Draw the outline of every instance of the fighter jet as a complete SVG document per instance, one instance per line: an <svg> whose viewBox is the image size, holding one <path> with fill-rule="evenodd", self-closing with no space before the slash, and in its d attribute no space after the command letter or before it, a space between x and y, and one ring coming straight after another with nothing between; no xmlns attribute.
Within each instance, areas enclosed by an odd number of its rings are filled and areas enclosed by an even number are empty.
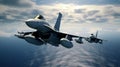
<svg viewBox="0 0 120 67"><path fill-rule="evenodd" d="M61 22L62 15L63 14L59 13L57 20L53 28L52 26L51 26L47 20L46 22L46 19L41 15L36 16L35 18L26 20L25 23L27 26L33 29L35 29L35 31L29 32L17 32L19 33L14 35L20 38L24 39L29 42L32 40L33 40L32 43L36 43L37 41L37 45L40 41L40 44L44 44L48 43L54 45L55 46L59 46L59 44L60 44L65 47L68 48L69 48L73 47L73 43L71 42L73 39L74 38L82 38L79 36L73 35L65 33L59 31ZM78 40L79 42L79 39Z"/></svg>
<svg viewBox="0 0 120 67"><path fill-rule="evenodd" d="M56 22L53 28L52 26L51 26L47 20L46 22L46 19L41 15L36 16L35 18L26 20L25 23L27 26L33 29L35 29L35 31L29 32L18 32L18 34L14 35L20 38L24 39L28 42L32 43L33 44L38 44L36 45L40 44L44 44L48 43L53 45L55 46L59 46L59 44L60 44L65 47L68 48L69 48L73 47L73 43L70 41L73 41L73 38L78 38L74 40L76 41L76 42L80 44L84 43L82 41L83 37L85 40L85 37L78 36L74 35L61 32L60 31L60 27L62 15L59 11L59 14Z"/></svg>
<svg viewBox="0 0 120 67"><path fill-rule="evenodd" d="M98 32L97 30L96 35L92 34L91 35L90 37L83 38L90 43L96 43L103 44L103 41L108 41L106 40L105 40L98 38Z"/></svg>

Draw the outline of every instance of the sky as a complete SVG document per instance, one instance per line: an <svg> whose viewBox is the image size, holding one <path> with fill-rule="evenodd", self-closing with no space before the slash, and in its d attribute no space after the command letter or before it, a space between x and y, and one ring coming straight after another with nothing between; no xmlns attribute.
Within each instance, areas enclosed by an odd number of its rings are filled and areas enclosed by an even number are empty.
<svg viewBox="0 0 120 67"><path fill-rule="evenodd" d="M70 66L75 67L76 65L84 67L89 66L90 66L89 63L93 63L92 66L97 63L101 67L109 65L108 66L114 67L120 64L119 62L119 58L120 54L119 47L120 41L119 43L120 37L120 0L0 0L0 55L0 66L9 67L7 66L14 67L29 67L24 65L31 62L30 67L37 67L33 65L39 64L42 65L46 64L47 65L51 65L56 66L57 64L61 65L66 64L71 64L66 67ZM68 50L68 49L60 45L58 49L57 47L50 45L44 45L39 47L26 42L25 40L19 39L13 36L18 32L16 31L31 31L35 30L30 28L23 22L28 19L33 18L37 15L39 14L43 15L48 22L49 23L50 23L53 27L55 23L59 12L61 12L63 15L61 23L60 31L71 34L83 36L90 36L91 33L95 33L98 29L99 33L98 37L109 41L105 42L104 41L104 45L97 45L89 43L89 44L85 42L85 44L78 44L74 42L74 47ZM86 63L88 64L83 64Z"/></svg>
<svg viewBox="0 0 120 67"><path fill-rule="evenodd" d="M29 28L25 25L24 21L30 18L34 18L35 16L39 14L43 15L50 24L53 25L56 21L58 13L61 12L63 15L61 26L61 31L69 33L77 34L79 35L84 33L80 33L78 32L95 33L96 30L103 31L111 31L120 32L120 0L88 0L67 0L63 1L59 0L23 0L0 0L0 36L9 36L16 32L17 31L22 31L31 29ZM74 31L72 30L70 29L74 29Z"/></svg>

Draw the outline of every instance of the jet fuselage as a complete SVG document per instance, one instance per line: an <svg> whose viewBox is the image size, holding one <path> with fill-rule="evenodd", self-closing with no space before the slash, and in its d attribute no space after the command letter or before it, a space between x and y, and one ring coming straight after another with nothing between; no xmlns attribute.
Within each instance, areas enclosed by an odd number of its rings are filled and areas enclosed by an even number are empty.
<svg viewBox="0 0 120 67"><path fill-rule="evenodd" d="M27 21L25 22L28 27L29 25L29 27L37 30L38 31L43 32L41 33L46 33L50 31L51 30L47 27L51 27L46 20L38 19L27 19L29 20L25 20Z"/></svg>

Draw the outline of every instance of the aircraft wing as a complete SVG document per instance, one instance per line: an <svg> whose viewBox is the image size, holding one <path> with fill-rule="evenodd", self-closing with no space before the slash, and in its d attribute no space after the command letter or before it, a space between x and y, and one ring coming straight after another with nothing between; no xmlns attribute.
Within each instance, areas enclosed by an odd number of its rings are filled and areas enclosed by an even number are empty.
<svg viewBox="0 0 120 67"><path fill-rule="evenodd" d="M75 41L80 44L83 44L83 39L87 39L88 38L84 37L79 36L70 34L59 32L55 32L57 33L59 38L62 39L60 38L65 38L69 40L70 41L72 41L74 37L75 39L76 37Z"/></svg>
<svg viewBox="0 0 120 67"><path fill-rule="evenodd" d="M82 38L87 38L85 37L79 36L66 33L61 32L57 32L58 34L62 36L63 35L67 36L65 35L67 35L71 37L77 38L81 37Z"/></svg>
<svg viewBox="0 0 120 67"><path fill-rule="evenodd" d="M58 37L63 38L67 35L71 37L77 38L82 37L80 38L85 38L87 37L83 37L75 35L65 33L58 31L57 31L52 28L48 26L45 27L49 28L52 32L56 32L54 33L58 34Z"/></svg>

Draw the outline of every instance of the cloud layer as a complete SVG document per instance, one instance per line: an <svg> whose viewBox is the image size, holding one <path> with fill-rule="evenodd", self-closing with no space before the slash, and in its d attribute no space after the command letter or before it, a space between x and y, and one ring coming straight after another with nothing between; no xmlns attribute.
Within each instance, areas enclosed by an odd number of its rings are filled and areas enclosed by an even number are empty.
<svg viewBox="0 0 120 67"><path fill-rule="evenodd" d="M23 0L25 1L17 0L0 0L0 4L13 7L20 7L18 8L23 7L31 7L33 3L34 4L35 3L30 0Z"/></svg>
<svg viewBox="0 0 120 67"><path fill-rule="evenodd" d="M25 1L17 0L11 0L11 2L7 0L0 0L0 22L2 26L4 22L5 23L12 23L14 22L19 24L30 18L34 18L36 15L41 14L44 16L45 16L46 20L54 24L55 21L56 23L57 13L60 12L63 14L62 23L65 23L62 26L66 27L61 29L66 29L67 27L71 29L72 29L71 25L74 23L76 23L75 25L79 26L77 27L75 26L74 25L75 29L79 29L88 28L89 26L89 30L87 29L87 32L94 29L95 30L94 32L98 29L102 30L104 29L119 30L119 23L117 22L120 22L120 9L119 0L100 0L97 1L92 3L93 0L89 1L89 4L88 4L82 0L80 1L76 0L72 1L68 0L64 1L57 0L53 2L53 0L47 0L49 1L43 0L39 0L41 1L35 0L23 0ZM86 23L86 24L88 25L84 26L84 24L80 27L84 27L82 28L79 27L83 24L81 23ZM1 26L1 31L4 30L5 27ZM70 23L70 26L67 26L66 28L67 23ZM99 23L94 26L93 25L95 24L92 23ZM78 4L79 2L84 4ZM102 2L105 2L103 5ZM89 24L88 24L87 23L91 23ZM101 23L103 24L98 24ZM16 25L15 23L14 25ZM79 23L80 25L78 25ZM12 26L11 24L10 26Z"/></svg>
<svg viewBox="0 0 120 67"><path fill-rule="evenodd" d="M86 0L62 0L64 1L58 0L53 1L55 0L32 0L35 1L37 4L42 5L44 4L49 5L47 4L51 5L50 4L58 3L71 4L72 3L80 5L87 5L85 4L92 5L90 4L94 5L92 4L97 5L104 5L108 4L106 5L111 4L116 4L114 5L119 4L120 4L120 0L88 0L90 1Z"/></svg>
<svg viewBox="0 0 120 67"><path fill-rule="evenodd" d="M24 20L28 18L31 18L38 14L42 14L45 15L48 20L50 20L50 18L53 22L53 19L56 19L56 13L61 12L63 13L64 17L65 18L63 18L65 22L69 22L67 21L71 22L69 21L72 20L72 22L90 22L88 21L93 22L105 22L117 20L120 18L120 8L119 6L111 5L102 5L104 6L98 5L81 5L83 6L72 4L63 4L59 3L59 4L48 5L44 5L40 6L39 5L35 5L30 8L9 8L8 6L4 6L2 5L1 7L2 11L0 11L0 21L7 22L7 21L11 22L17 20Z"/></svg>

